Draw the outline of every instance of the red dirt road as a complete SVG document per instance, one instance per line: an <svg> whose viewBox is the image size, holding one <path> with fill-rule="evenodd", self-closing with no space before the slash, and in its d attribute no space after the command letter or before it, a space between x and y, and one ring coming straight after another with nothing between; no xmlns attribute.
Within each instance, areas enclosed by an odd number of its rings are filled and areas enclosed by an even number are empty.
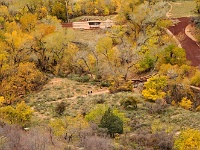
<svg viewBox="0 0 200 150"><path fill-rule="evenodd" d="M198 44L199 43L197 43L188 37L185 33L185 29L188 24L190 24L190 18L186 17L182 18L178 18L178 19L180 22L174 26L169 27L169 29L175 36L180 35L184 35L184 38L178 39L182 47L185 49L186 53L186 58L191 61L191 65L200 67L200 48Z"/></svg>

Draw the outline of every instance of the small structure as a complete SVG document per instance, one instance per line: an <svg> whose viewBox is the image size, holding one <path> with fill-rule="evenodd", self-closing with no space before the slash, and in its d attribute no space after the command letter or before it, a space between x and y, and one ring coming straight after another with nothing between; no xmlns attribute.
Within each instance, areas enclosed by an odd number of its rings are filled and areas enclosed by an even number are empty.
<svg viewBox="0 0 200 150"><path fill-rule="evenodd" d="M88 23L89 22L73 22L72 27L73 25L73 29L90 29L90 27Z"/></svg>
<svg viewBox="0 0 200 150"><path fill-rule="evenodd" d="M72 28L73 27L72 22L68 22L70 23L61 23L62 27L67 28Z"/></svg>
<svg viewBox="0 0 200 150"><path fill-rule="evenodd" d="M93 27L94 28L100 28L100 25L102 21L96 20L92 20L94 21L87 21L87 22L92 30Z"/></svg>
<svg viewBox="0 0 200 150"><path fill-rule="evenodd" d="M100 28L103 29L112 27L114 25L114 21L113 21L109 19L105 20L107 21L93 20L81 22L73 22L73 25L72 25L74 29L96 29Z"/></svg>
<svg viewBox="0 0 200 150"><path fill-rule="evenodd" d="M105 20L107 21L102 21L100 25L100 28L104 29L105 28L109 28L113 26L114 25L114 21L113 21L109 19Z"/></svg>

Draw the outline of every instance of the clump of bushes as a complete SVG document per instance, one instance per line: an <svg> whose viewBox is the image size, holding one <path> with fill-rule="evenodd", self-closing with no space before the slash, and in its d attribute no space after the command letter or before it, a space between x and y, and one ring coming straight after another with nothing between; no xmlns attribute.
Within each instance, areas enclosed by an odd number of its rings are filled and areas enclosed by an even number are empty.
<svg viewBox="0 0 200 150"><path fill-rule="evenodd" d="M99 96L101 97L98 97L94 100L95 104L101 104L105 103L105 97L103 96Z"/></svg>
<svg viewBox="0 0 200 150"><path fill-rule="evenodd" d="M87 136L85 140L84 147L85 149L92 150L101 150L99 149L108 150L113 149L112 140L107 138L96 136L89 136L89 137Z"/></svg>
<svg viewBox="0 0 200 150"><path fill-rule="evenodd" d="M187 110L190 110L192 107L192 102L188 99L185 97L184 96L179 104L181 107Z"/></svg>
<svg viewBox="0 0 200 150"><path fill-rule="evenodd" d="M169 134L163 131L157 132L152 134L150 133L140 131L142 132L135 134L131 136L129 140L135 144L133 148L136 149L139 147L141 148L148 149L152 148L158 150L171 150L173 148L174 142L173 135L171 134Z"/></svg>
<svg viewBox="0 0 200 150"><path fill-rule="evenodd" d="M64 112L66 108L66 104L63 102L59 102L61 103L58 103L55 109L55 112L60 115L62 115Z"/></svg>
<svg viewBox="0 0 200 150"><path fill-rule="evenodd" d="M100 86L103 87L109 87L111 85L110 82L106 81L101 81Z"/></svg>
<svg viewBox="0 0 200 150"><path fill-rule="evenodd" d="M195 150L199 150L200 148L200 131L195 129L185 129L185 131L184 129L176 139L175 142L174 147L179 150L190 150L188 149Z"/></svg>
<svg viewBox="0 0 200 150"><path fill-rule="evenodd" d="M120 105L124 107L126 109L132 109L130 110L134 109L137 109L137 104L138 102L136 98L132 96L128 97L120 101Z"/></svg>
<svg viewBox="0 0 200 150"><path fill-rule="evenodd" d="M90 80L90 76L88 75L81 75L73 74L69 74L68 77L69 78L72 80L74 80L78 82L82 82L83 83L91 81Z"/></svg>
<svg viewBox="0 0 200 150"><path fill-rule="evenodd" d="M110 93L124 92L122 91L126 92L131 91L133 91L133 86L131 82L124 82L126 83L122 83L121 85L114 84L116 83L111 84L111 86L109 88Z"/></svg>
<svg viewBox="0 0 200 150"><path fill-rule="evenodd" d="M148 112L151 114L156 113L162 113L164 110L165 112L165 110L168 106L168 104L164 101L166 100L161 99L157 99L155 102L155 104L147 103L143 104L148 108Z"/></svg>

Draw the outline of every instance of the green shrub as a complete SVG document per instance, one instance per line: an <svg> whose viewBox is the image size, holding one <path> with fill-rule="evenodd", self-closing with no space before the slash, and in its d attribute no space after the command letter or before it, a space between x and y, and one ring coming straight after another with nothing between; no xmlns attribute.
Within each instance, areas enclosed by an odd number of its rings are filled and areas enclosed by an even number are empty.
<svg viewBox="0 0 200 150"><path fill-rule="evenodd" d="M110 82L106 81L101 81L100 86L103 87L109 87L111 85Z"/></svg>
<svg viewBox="0 0 200 150"><path fill-rule="evenodd" d="M104 114L100 122L100 123L99 127L103 128L107 128L108 130L109 135L110 133L110 137L114 138L115 137L115 133L117 133L122 134L123 132L123 122L119 117L115 115L111 109L109 108Z"/></svg>
<svg viewBox="0 0 200 150"><path fill-rule="evenodd" d="M75 74L69 74L68 77L69 78L72 80L76 80L75 81L84 83L85 82L89 82L90 78L90 76L86 75L82 75L82 76Z"/></svg>
<svg viewBox="0 0 200 150"><path fill-rule="evenodd" d="M130 96L130 97L127 98L120 101L120 105L124 107L126 109L136 109L137 107L137 101L135 97Z"/></svg>
<svg viewBox="0 0 200 150"><path fill-rule="evenodd" d="M66 104L63 102L62 102L58 104L57 105L55 109L55 112L60 115L62 115L64 112L66 108Z"/></svg>
<svg viewBox="0 0 200 150"><path fill-rule="evenodd" d="M100 97L94 100L95 102L95 104L101 104L105 103L105 100L103 96Z"/></svg>
<svg viewBox="0 0 200 150"><path fill-rule="evenodd" d="M144 57L137 65L139 74L140 73L145 72L151 70L153 67L154 69L155 58L149 55L147 55L145 56Z"/></svg>

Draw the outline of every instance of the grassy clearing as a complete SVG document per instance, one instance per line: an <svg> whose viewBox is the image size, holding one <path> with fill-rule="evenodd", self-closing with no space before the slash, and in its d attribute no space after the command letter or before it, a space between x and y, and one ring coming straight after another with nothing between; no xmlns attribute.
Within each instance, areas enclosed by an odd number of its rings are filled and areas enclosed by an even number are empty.
<svg viewBox="0 0 200 150"><path fill-rule="evenodd" d="M70 21L73 22L87 20L104 20L102 21L109 19L113 19L117 16L115 15L111 15L107 16L82 16L71 19Z"/></svg>
<svg viewBox="0 0 200 150"><path fill-rule="evenodd" d="M103 30L104 29L88 30L82 30L76 29L74 33L75 36L74 41L75 42L82 43L84 45L88 45L88 44L93 47L95 47L96 43L97 43L98 39L106 36L106 33L107 29Z"/></svg>
<svg viewBox="0 0 200 150"><path fill-rule="evenodd" d="M50 118L57 114L54 113L54 112L56 105L57 104L61 102L65 102L67 106L78 109L78 105L76 105L77 101L82 97L87 95L88 91L92 90L93 92L94 93L99 91L106 90L107 89L100 89L100 87L93 85L90 83L82 83L67 79L68 78L53 78L46 84L40 92L29 95L26 99L30 106L32 106L37 113L37 115L41 117L41 115L45 118ZM73 110L72 112L68 111L69 113L73 113Z"/></svg>
<svg viewBox="0 0 200 150"><path fill-rule="evenodd" d="M178 1L174 2L170 2L172 5L172 11L169 13L172 13L172 17L171 15L172 18L188 17L193 16L197 16L197 14L195 12L196 5L195 1Z"/></svg>
<svg viewBox="0 0 200 150"><path fill-rule="evenodd" d="M147 128L155 130L159 130L164 129L168 132L175 132L179 131L184 128L195 128L200 130L200 112L193 112L176 107L170 106L163 111L159 113L149 113L149 108L146 104L154 105L156 104L144 101L143 97L139 93L129 92L123 92L112 94L107 93L105 89L101 89L97 86L92 85L89 83L81 83L67 79L58 78L54 78L46 84L41 92L30 95L27 97L27 101L29 101L29 105L33 106L35 113L35 122L44 122L50 119L55 117L59 117L55 112L55 107L61 102L65 102L66 106L66 109L63 115L74 116L85 113L86 114L93 109L94 109L97 104L104 104L114 108L116 108L125 113L126 113L127 117L131 118L132 125L136 128L131 132L137 132L137 130L141 130L143 128ZM120 101L130 96L135 97L138 102L138 108L134 110L126 110L120 105ZM87 91L92 89L93 93L88 95L87 96ZM71 97L68 96L71 95Z"/></svg>

